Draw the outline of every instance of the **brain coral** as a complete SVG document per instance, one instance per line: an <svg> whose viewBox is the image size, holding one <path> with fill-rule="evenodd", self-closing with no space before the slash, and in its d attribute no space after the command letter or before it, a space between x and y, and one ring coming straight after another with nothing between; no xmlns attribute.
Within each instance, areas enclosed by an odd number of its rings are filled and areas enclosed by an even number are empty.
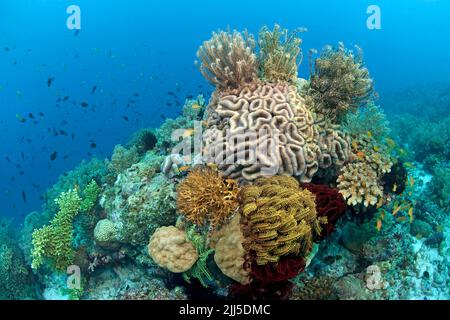
<svg viewBox="0 0 450 320"><path fill-rule="evenodd" d="M330 127L326 128L316 125L314 116L308 109L303 98L298 93L294 85L262 83L248 86L227 94L216 92L208 107L207 126L204 135L205 148L204 153L208 162L216 163L225 176L252 181L262 176L269 176L279 174L284 174L297 177L303 182L309 182L317 171L321 168L326 168L334 164L342 165L347 159L349 154L349 142L347 137L341 132Z"/></svg>
<svg viewBox="0 0 450 320"><path fill-rule="evenodd" d="M97 242L101 244L105 244L109 242L113 242L117 240L117 232L114 224L111 220L107 219L103 219L99 221L98 221L95 227L94 232L94 237Z"/></svg>
<svg viewBox="0 0 450 320"><path fill-rule="evenodd" d="M314 195L309 191L300 189L299 184L294 178L285 176L275 176L270 178L261 178L255 181L254 185L247 186L242 189L240 195L242 202L242 212L247 221L247 229L248 237L245 245L248 249L256 254L256 261L258 265L264 265L268 263L277 263L281 257L292 254L302 257L309 253L312 247L314 237L321 233L321 224L326 223L326 217L317 217Z"/></svg>
<svg viewBox="0 0 450 320"><path fill-rule="evenodd" d="M180 273L188 271L195 263L198 259L198 254L193 243L188 240L185 232L173 226L166 227L161 227L157 229L150 239L148 246L148 250L149 254L152 258L160 267L165 268L174 273Z"/></svg>
<svg viewBox="0 0 450 320"><path fill-rule="evenodd" d="M214 256L214 260L219 268L225 275L242 284L246 284L250 281L249 274L249 270L244 269L246 251L243 246L244 238L241 228L240 222L241 214L236 214L228 224L212 235L212 238L216 238L216 241L214 245L215 252Z"/></svg>

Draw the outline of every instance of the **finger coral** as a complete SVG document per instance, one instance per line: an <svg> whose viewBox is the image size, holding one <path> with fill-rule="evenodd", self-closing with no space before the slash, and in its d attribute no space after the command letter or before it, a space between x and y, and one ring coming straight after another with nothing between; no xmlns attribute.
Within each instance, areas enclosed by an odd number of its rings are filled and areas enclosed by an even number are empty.
<svg viewBox="0 0 450 320"><path fill-rule="evenodd" d="M160 267L165 268L174 273L180 273L188 271L196 262L198 259L198 254L192 242L188 240L185 232L173 226L169 226L167 227L161 227L157 229L150 239L148 246L148 252L151 257Z"/></svg>
<svg viewBox="0 0 450 320"><path fill-rule="evenodd" d="M182 214L190 221L200 226L204 225L208 222L213 227L217 226L226 219L237 209L238 205L237 196L238 190L236 182L231 179L224 179L215 171L206 167L204 168L197 168L190 172L185 180L178 185L177 190L177 207Z"/></svg>
<svg viewBox="0 0 450 320"><path fill-rule="evenodd" d="M221 31L214 32L212 38L204 43L198 50L197 55L201 61L200 70L204 77L212 84L221 89L233 89L247 83L251 83L258 78L257 71L257 58L254 52L256 43L253 37L246 32L242 33L235 31L232 33Z"/></svg>
<svg viewBox="0 0 450 320"><path fill-rule="evenodd" d="M278 82L282 81L287 82L293 82L297 81L297 76L298 66L301 61L301 50L300 48L301 40L298 36L297 30L289 34L287 29L282 30L279 25L275 25L273 32L266 27L262 28L259 34L259 41L260 52L259 56L261 77L262 78L270 82Z"/></svg>
<svg viewBox="0 0 450 320"><path fill-rule="evenodd" d="M356 55L351 51L346 50L341 43L338 48L326 47L319 58L315 60L314 66L311 74L309 86L306 90L308 96L312 98L313 110L324 115L331 121L337 123L350 111L356 111L358 107L364 105L369 101L373 91L373 84L368 71L363 65L360 53Z"/></svg>
<svg viewBox="0 0 450 320"><path fill-rule="evenodd" d="M354 206L361 204L367 207L371 205L376 205L379 201L383 201L383 190L378 181L378 175L368 164L361 162L356 163L349 163L343 167L337 180L338 184L338 189L347 201L347 204Z"/></svg>
<svg viewBox="0 0 450 320"><path fill-rule="evenodd" d="M247 220L248 237L245 245L250 251L255 253L257 265L263 265L270 263L277 263L281 257L289 255L304 256L309 253L312 247L314 237L321 233L321 224L327 223L325 217L317 217L314 195L307 190L301 190L298 183L293 177L283 176L276 176L269 178L261 178L255 181L254 185L244 187L239 194L242 204L242 214Z"/></svg>

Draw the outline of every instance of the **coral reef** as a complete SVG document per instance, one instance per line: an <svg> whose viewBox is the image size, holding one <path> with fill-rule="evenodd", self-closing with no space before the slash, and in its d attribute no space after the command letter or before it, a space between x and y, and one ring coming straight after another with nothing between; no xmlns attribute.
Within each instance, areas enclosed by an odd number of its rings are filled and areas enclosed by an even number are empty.
<svg viewBox="0 0 450 320"><path fill-rule="evenodd" d="M301 190L298 183L294 178L285 176L278 176L269 178L259 178L253 185L244 187L239 194L242 201L242 216L247 219L248 236L246 246L256 254L256 261L258 265L264 265L268 263L277 263L282 256L290 255L305 256L311 250L314 237L321 233L321 225L326 223L326 217L318 218L313 194L307 190Z"/></svg>
<svg viewBox="0 0 450 320"><path fill-rule="evenodd" d="M151 153L147 153L147 155L139 162L132 165L124 171L119 174L113 186L105 190L100 200L101 206L105 209L108 219L113 222L117 231L117 240L124 243L144 245L148 241L148 237L153 233L155 229L162 225L166 226L174 223L176 219L176 196L174 183L165 177L163 173L158 173L161 162L164 159Z"/></svg>
<svg viewBox="0 0 450 320"><path fill-rule="evenodd" d="M214 227L221 223L231 215L238 208L237 195L238 190L236 182L231 179L223 179L218 173L208 167L204 168L197 168L190 172L186 179L177 186L177 207L180 212L185 215L188 220L202 226L207 222Z"/></svg>
<svg viewBox="0 0 450 320"><path fill-rule="evenodd" d="M187 239L187 235L184 231L180 230L173 226L167 227L159 227L151 237L148 247L149 254L156 263L163 268L165 268L174 273L180 273L188 271L195 264L199 257L195 247L191 241Z"/></svg>

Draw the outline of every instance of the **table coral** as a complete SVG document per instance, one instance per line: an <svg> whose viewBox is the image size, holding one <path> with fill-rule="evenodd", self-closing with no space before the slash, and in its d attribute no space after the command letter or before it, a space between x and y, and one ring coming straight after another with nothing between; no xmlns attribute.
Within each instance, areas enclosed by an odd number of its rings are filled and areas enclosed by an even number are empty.
<svg viewBox="0 0 450 320"><path fill-rule="evenodd" d="M152 258L160 267L165 268L174 273L180 273L188 271L195 263L199 257L193 243L188 240L185 232L173 226L168 227L161 227L157 229L150 239L148 247L149 254Z"/></svg>
<svg viewBox="0 0 450 320"><path fill-rule="evenodd" d="M310 191L301 189L298 182L294 178L286 176L277 176L269 178L259 178L254 185L250 185L243 188L240 193L243 217L247 220L247 235L246 247L256 254L256 261L258 265L264 265L268 263L277 263L281 257L291 254L298 256L306 256L311 249L314 237L321 233L321 225L327 222L325 217L317 217L314 195Z"/></svg>

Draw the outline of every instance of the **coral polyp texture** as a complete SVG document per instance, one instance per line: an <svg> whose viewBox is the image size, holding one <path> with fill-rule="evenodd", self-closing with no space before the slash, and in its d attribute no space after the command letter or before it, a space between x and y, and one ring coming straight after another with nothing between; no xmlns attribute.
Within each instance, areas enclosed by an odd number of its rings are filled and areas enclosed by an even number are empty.
<svg viewBox="0 0 450 320"><path fill-rule="evenodd" d="M153 260L160 266L167 269L172 272L177 273L187 272L195 263L198 259L198 254L192 242L187 237L186 232L180 230L173 226L169 226L167 227L161 227L157 229L151 237L148 246L148 251Z"/></svg>
<svg viewBox="0 0 450 320"><path fill-rule="evenodd" d="M209 168L197 168L190 172L185 180L178 185L177 190L177 207L182 214L186 216L187 220L195 223L201 225L208 223L212 226L216 226L221 223L231 215L238 208L237 195L238 189L235 181L231 179L225 179L220 176L219 173Z"/></svg>
<svg viewBox="0 0 450 320"><path fill-rule="evenodd" d="M258 265L264 265L268 263L277 263L282 256L290 255L305 256L310 252L315 236L319 235L323 224L327 222L326 217L317 217L314 195L309 191L300 189L299 184L294 178L285 176L277 176L275 177L258 179L254 185L244 187L241 191L240 196L242 200L242 214L247 221L248 235L246 247L256 253L256 261Z"/></svg>

